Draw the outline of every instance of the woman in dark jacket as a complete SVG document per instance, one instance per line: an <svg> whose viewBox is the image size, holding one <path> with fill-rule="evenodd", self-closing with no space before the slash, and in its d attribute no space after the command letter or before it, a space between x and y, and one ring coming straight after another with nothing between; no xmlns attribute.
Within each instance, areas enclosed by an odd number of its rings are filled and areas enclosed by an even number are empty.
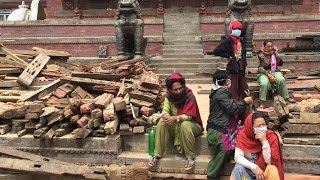
<svg viewBox="0 0 320 180"><path fill-rule="evenodd" d="M229 91L228 92L228 87L232 84L228 76L228 72L225 70L217 70L213 76L213 81L215 84L215 88L211 90L210 99L210 113L208 118L207 127L207 139L209 147L213 149L214 153L213 158L209 161L207 172L207 176L209 180L214 180L219 179L221 170L226 160L230 153L234 150L235 144L235 139L238 130L239 120L236 115L240 111L244 109L247 105L252 103L253 101L252 97L247 97L242 100L235 102L234 101Z"/></svg>
<svg viewBox="0 0 320 180"><path fill-rule="evenodd" d="M231 78L232 84L229 90L231 92L233 99L238 100L244 97L244 92L248 92L248 85L245 78L246 72L246 65L247 67L246 56L245 43L242 38L240 38L242 28L242 24L238 21L232 21L230 24L230 36L224 40L221 44L217 46L213 52L213 55L223 57L229 59L226 70L231 74Z"/></svg>

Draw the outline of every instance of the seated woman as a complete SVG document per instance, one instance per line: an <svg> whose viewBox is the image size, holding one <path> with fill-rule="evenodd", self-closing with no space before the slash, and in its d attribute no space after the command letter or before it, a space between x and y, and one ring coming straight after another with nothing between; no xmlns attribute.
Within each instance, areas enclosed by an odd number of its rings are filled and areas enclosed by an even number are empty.
<svg viewBox="0 0 320 180"><path fill-rule="evenodd" d="M258 69L258 82L260 87L259 92L260 104L260 108L265 108L266 104L267 94L272 85L274 85L277 90L278 91L280 96L281 96L285 99L290 102L294 102L294 100L293 99L289 97L288 91L286 86L286 82L281 72L279 72L278 67L283 65L283 60L279 57L277 48L273 46L273 42L269 40L265 40L263 44L263 47L258 53L259 64Z"/></svg>
<svg viewBox="0 0 320 180"><path fill-rule="evenodd" d="M169 137L174 137L174 145L180 154L184 154L186 158L185 170L189 170L193 168L194 164L195 152L195 137L201 135L203 130L202 123L198 106L194 95L190 89L185 85L185 79L180 73L174 73L166 79L167 95L164 101L162 113L163 117L158 123L156 128L155 143L155 156L151 157L149 161L149 166L154 166L157 160L164 156L164 155Z"/></svg>
<svg viewBox="0 0 320 180"><path fill-rule="evenodd" d="M251 180L255 179L262 180L284 180L283 160L281 148L278 137L275 132L267 129L265 118L263 114L256 112L248 116L245 121L244 127L239 133L236 140L235 157L236 164L232 172L230 180L243 180L241 179Z"/></svg>

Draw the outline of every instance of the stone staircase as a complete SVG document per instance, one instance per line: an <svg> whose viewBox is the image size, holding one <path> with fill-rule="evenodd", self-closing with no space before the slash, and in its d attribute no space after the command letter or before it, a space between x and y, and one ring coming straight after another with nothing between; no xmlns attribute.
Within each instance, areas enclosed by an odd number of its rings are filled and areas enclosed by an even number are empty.
<svg viewBox="0 0 320 180"><path fill-rule="evenodd" d="M166 12L164 16L164 30L163 39L164 43L163 48L162 55L157 57L152 58L149 63L151 67L157 68L157 73L164 79L173 72L177 72L181 73L186 77L187 83L211 83L211 78L207 78L195 75L195 73L200 72L212 73L213 70L217 68L219 58L204 55L203 51L201 33L200 28L199 13L193 12L184 13L170 12Z"/></svg>

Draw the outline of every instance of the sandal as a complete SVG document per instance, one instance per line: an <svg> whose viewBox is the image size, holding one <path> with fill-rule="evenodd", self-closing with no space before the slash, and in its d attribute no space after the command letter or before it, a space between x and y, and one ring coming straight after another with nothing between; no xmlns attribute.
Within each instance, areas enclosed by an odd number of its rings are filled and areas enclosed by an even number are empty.
<svg viewBox="0 0 320 180"><path fill-rule="evenodd" d="M190 158L187 158L186 161L185 167L185 171L187 171L193 169L195 163L194 159Z"/></svg>
<svg viewBox="0 0 320 180"><path fill-rule="evenodd" d="M152 167L156 165L157 161L159 158L156 156L150 156L148 164L151 168Z"/></svg>

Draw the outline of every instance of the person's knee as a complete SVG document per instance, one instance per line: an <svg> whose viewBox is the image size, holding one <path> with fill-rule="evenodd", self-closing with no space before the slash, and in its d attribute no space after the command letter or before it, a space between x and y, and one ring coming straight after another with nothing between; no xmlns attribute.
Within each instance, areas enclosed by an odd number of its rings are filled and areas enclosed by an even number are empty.
<svg viewBox="0 0 320 180"><path fill-rule="evenodd" d="M192 122L188 121L182 121L180 125L180 127L182 134L193 134L192 129L190 127L190 123Z"/></svg>
<svg viewBox="0 0 320 180"><path fill-rule="evenodd" d="M262 80L262 82L261 80L259 84L261 88L265 89L269 88L268 87L269 82L266 80Z"/></svg>
<svg viewBox="0 0 320 180"><path fill-rule="evenodd" d="M280 83L285 83L286 82L284 77L282 76L281 76L277 78L277 81Z"/></svg>
<svg viewBox="0 0 320 180"><path fill-rule="evenodd" d="M274 165L268 165L266 168L266 172L268 170L274 172L278 172L278 170L276 166Z"/></svg>
<svg viewBox="0 0 320 180"><path fill-rule="evenodd" d="M157 129L160 129L165 128L163 119L159 119L161 120L157 123Z"/></svg>
<svg viewBox="0 0 320 180"><path fill-rule="evenodd" d="M246 171L245 167L239 164L236 164L234 167L232 172L235 173L236 172L241 173Z"/></svg>

